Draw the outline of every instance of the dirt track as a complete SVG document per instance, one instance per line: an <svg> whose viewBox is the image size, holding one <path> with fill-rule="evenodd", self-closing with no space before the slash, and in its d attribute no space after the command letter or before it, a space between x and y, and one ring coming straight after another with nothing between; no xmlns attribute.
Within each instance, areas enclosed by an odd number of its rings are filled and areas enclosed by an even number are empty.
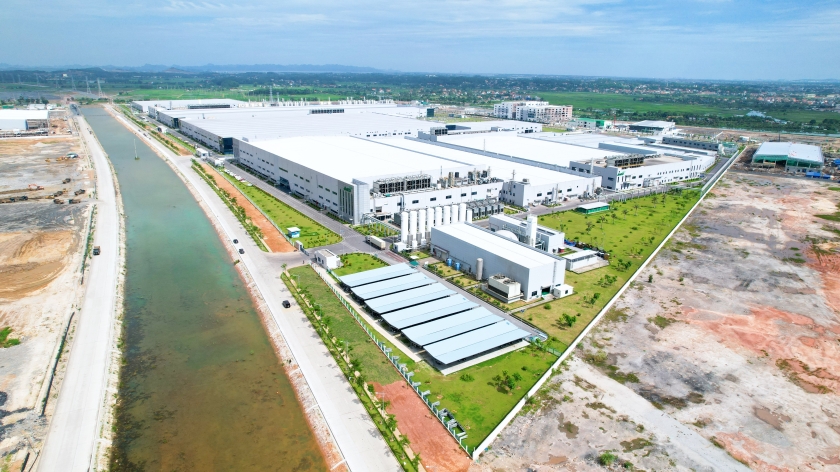
<svg viewBox="0 0 840 472"><path fill-rule="evenodd" d="M608 382L620 381L670 418L681 423L754 470L836 470L840 462L840 278L840 224L813 216L838 212L840 191L829 190L830 183L789 178L730 173L621 299L609 317L591 335L575 355L598 369ZM611 448L622 460L644 469L700 470L694 462L673 452L673 446L686 443L681 437L667 437L650 428L640 432L630 426L641 420L619 404L611 412L600 405L599 390L580 384L572 373L562 373L551 384L552 390L539 414L520 417L506 430L483 462L486 467L521 468L535 464L535 470L600 469L597 457ZM552 427L574 432L575 438L538 437ZM567 457L563 465L550 465L550 457Z"/></svg>
<svg viewBox="0 0 840 472"><path fill-rule="evenodd" d="M263 236L263 241L271 252L293 252L294 248L288 242L279 232L275 226L243 195L237 187L232 184L223 176L206 164L201 165L209 175L213 175L218 186L232 195L236 197L237 203L245 209L246 214L251 221L261 229Z"/></svg>

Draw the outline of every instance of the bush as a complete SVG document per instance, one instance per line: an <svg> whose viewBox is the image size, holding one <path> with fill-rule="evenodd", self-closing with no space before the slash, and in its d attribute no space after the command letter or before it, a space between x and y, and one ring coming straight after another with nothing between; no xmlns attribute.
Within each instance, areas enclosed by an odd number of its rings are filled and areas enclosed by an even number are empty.
<svg viewBox="0 0 840 472"><path fill-rule="evenodd" d="M471 375L467 373L464 374L460 376L460 380L467 382L471 382L474 381L474 377Z"/></svg>
<svg viewBox="0 0 840 472"><path fill-rule="evenodd" d="M608 466L612 465L617 459L617 456L611 451L605 451L599 456L598 461L601 465Z"/></svg>

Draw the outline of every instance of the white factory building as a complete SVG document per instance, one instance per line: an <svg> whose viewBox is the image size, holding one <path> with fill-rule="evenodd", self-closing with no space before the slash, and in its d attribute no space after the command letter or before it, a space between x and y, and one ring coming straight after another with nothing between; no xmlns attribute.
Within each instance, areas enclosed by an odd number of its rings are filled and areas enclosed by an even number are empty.
<svg viewBox="0 0 840 472"><path fill-rule="evenodd" d="M521 121L547 123L555 123L561 121L569 121L572 117L573 107L569 105L551 105L546 101L510 101L495 104L493 113L495 117L502 118L513 119Z"/></svg>
<svg viewBox="0 0 840 472"><path fill-rule="evenodd" d="M564 284L566 261L512 238L508 238L467 222L431 227L431 249L434 254L450 263L458 263L460 270L474 274L477 280L488 280L485 291L507 302L519 299L528 300L549 294L561 297L571 293L572 288ZM536 233L536 222L530 222L532 235Z"/></svg>
<svg viewBox="0 0 840 472"><path fill-rule="evenodd" d="M515 236L518 241L528 244L533 239L536 248L549 253L556 253L560 250L565 248L565 233L561 231L546 227L536 224L536 217L530 216L528 220L524 221L502 214L496 214L489 217L489 227L490 231L508 236L509 234Z"/></svg>
<svg viewBox="0 0 840 472"><path fill-rule="evenodd" d="M22 110L6 109L0 111L0 130L9 131L17 130L20 131L30 131L49 128L49 110Z"/></svg>
<svg viewBox="0 0 840 472"><path fill-rule="evenodd" d="M159 108L165 110L177 110L181 109L185 110L192 109L215 109L245 107L250 105L247 102L231 99L195 99L191 100L149 100L131 101L130 107L141 113L147 113L154 108Z"/></svg>

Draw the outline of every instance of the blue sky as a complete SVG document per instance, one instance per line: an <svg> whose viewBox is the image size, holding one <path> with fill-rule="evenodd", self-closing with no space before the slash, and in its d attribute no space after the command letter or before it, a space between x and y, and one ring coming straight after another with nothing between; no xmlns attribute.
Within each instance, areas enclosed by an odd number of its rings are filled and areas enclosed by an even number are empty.
<svg viewBox="0 0 840 472"><path fill-rule="evenodd" d="M197 1L165 0L54 0L43 4L24 0L3 0L0 16L1 63L29 65L95 64L129 65L156 64L339 64L423 72L504 73L724 79L840 79L840 1L666 0L653 1L587 0L449 0L399 1L354 0L332 1L222 0Z"/></svg>

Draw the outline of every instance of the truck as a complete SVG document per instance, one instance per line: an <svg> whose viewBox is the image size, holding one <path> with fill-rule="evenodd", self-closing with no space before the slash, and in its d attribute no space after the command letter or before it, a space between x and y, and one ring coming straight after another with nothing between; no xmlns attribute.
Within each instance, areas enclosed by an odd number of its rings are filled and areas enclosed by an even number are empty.
<svg viewBox="0 0 840 472"><path fill-rule="evenodd" d="M67 183L71 182L71 178L65 178L62 182L63 184L67 184Z"/></svg>
<svg viewBox="0 0 840 472"><path fill-rule="evenodd" d="M85 194L86 192L86 190L84 189L80 189L74 192L75 195Z"/></svg>
<svg viewBox="0 0 840 472"><path fill-rule="evenodd" d="M100 255L100 246L94 246L93 251L93 255Z"/></svg>
<svg viewBox="0 0 840 472"><path fill-rule="evenodd" d="M63 200L58 198L54 198L53 202L56 204L64 204L64 202Z"/></svg>
<svg viewBox="0 0 840 472"><path fill-rule="evenodd" d="M368 235L366 237L366 241L373 246L381 250L384 250L388 248L388 244L384 241L376 236Z"/></svg>
<svg viewBox="0 0 840 472"><path fill-rule="evenodd" d="M76 204L81 203L81 200L79 199L69 199L68 202L70 204Z"/></svg>

